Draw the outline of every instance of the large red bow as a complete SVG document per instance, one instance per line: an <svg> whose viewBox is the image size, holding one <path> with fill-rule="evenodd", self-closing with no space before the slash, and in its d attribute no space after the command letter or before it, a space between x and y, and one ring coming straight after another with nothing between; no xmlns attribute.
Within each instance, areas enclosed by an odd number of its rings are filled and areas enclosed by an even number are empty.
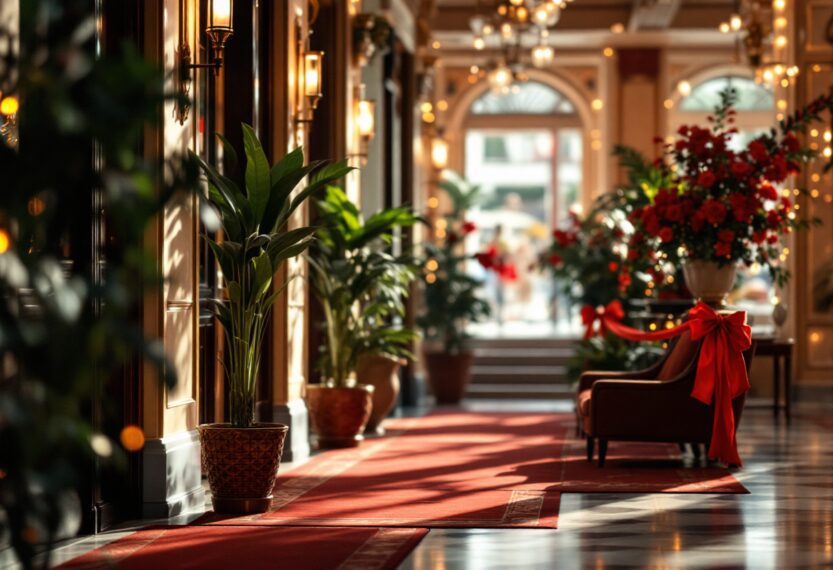
<svg viewBox="0 0 833 570"><path fill-rule="evenodd" d="M735 439L735 423L732 400L747 391L750 386L743 354L751 345L751 328L746 323L746 313L742 311L722 315L700 301L689 313L690 320L676 327L648 333L623 325L618 319L607 319L602 315L603 327L620 337L635 341L656 341L669 339L690 331L692 340L702 342L692 397L708 405L714 401L715 411L709 453L710 458L720 460L730 465L742 465Z"/></svg>
<svg viewBox="0 0 833 570"><path fill-rule="evenodd" d="M703 340L692 397L706 404L714 401L715 411L709 455L731 465L741 465L735 438L735 421L731 401L747 391L750 386L743 354L751 345L751 327L746 324L746 313L740 311L727 315L721 315L707 305L700 303L690 311L690 327L692 341Z"/></svg>
<svg viewBox="0 0 833 570"><path fill-rule="evenodd" d="M595 307L589 304L584 305L581 310L581 317L585 330L584 340L588 340L597 334L604 336L607 331L607 323L621 321L625 315L624 310L619 300L615 300L602 307ZM598 333L594 330L596 322L599 322Z"/></svg>

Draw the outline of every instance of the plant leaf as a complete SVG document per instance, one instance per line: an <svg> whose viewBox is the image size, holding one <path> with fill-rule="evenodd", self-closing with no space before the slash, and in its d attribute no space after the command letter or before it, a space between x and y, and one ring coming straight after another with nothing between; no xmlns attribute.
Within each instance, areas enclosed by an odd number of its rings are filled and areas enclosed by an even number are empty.
<svg viewBox="0 0 833 570"><path fill-rule="evenodd" d="M244 123L242 126L244 147L247 161L245 172L246 191L251 206L253 229L260 226L270 195L271 186L269 165L261 144L252 127ZM265 228L266 232L272 228Z"/></svg>

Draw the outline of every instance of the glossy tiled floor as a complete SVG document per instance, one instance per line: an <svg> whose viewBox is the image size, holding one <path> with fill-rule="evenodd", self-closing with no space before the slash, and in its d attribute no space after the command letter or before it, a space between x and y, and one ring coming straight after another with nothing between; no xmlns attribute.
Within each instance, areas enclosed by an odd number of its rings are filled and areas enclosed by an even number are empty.
<svg viewBox="0 0 833 570"><path fill-rule="evenodd" d="M826 396L827 402L798 405L792 426L774 422L769 409L745 410L739 439L746 466L735 475L752 492L748 495L658 494L566 494L562 497L559 530L517 529L478 530L434 529L400 567L409 570L566 569L606 569L747 568L752 569L833 568L833 398ZM56 564L125 535L126 530L148 522L144 521L121 530L73 541L58 549L52 561ZM472 405L474 410L570 411L570 402L536 403L513 402ZM0 568L13 568L7 552L0 552ZM198 512L169 521L178 524L188 523Z"/></svg>
<svg viewBox="0 0 833 570"><path fill-rule="evenodd" d="M790 427L775 422L769 409L754 409L745 411L739 439L746 466L734 475L749 489L750 495L656 494L563 494L558 530L433 530L401 567L409 570L564 569L606 569L747 568L752 569L833 568L833 429L821 422L804 418L833 418L833 401L827 405L801 406Z"/></svg>

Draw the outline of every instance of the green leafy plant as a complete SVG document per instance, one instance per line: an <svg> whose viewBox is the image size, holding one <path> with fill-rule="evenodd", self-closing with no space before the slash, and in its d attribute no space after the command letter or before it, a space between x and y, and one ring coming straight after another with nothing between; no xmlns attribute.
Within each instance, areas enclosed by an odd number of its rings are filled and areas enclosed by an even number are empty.
<svg viewBox="0 0 833 570"><path fill-rule="evenodd" d="M242 127L246 160L244 193L232 179L238 162L237 154L227 140L220 136L224 147L224 172L202 161L194 155L207 179L209 201L219 210L223 232L223 240L206 239L217 260L226 281L226 299L213 302L215 314L224 328L228 355L226 373L229 384L229 405L232 426L249 428L254 422L255 391L261 361L263 337L271 307L289 282L273 287L274 275L287 260L304 252L309 246L316 228L308 226L288 230L288 223L294 212L317 191L350 171L346 161L325 165L318 161L305 166L303 151L299 146L270 168L265 153L252 128L244 123ZM298 191L293 191L309 175L309 183Z"/></svg>
<svg viewBox="0 0 833 570"><path fill-rule="evenodd" d="M396 321L405 314L405 303L411 282L415 279L418 266L411 255L393 255L387 251L396 229L410 227L421 220L406 206L383 210L364 220L358 209L341 189L330 186L318 204L324 223L317 233L318 239L308 256L312 277L312 289L323 309L326 333L319 360L322 374L327 383L337 386L348 386L359 356L364 353L376 353L398 358L413 358L407 346L417 337L415 331L400 326Z"/></svg>
<svg viewBox="0 0 833 570"><path fill-rule="evenodd" d="M445 352L457 353L463 350L466 338L465 325L469 322L476 322L490 314L489 304L476 294L483 283L465 273L465 263L477 257L461 251L461 238L475 229L472 224L464 220L465 211L472 207L479 193L479 187L470 184L458 175L449 172L440 185L450 199L451 209L445 216L446 228L445 238L437 243L426 243L425 248L426 261L424 280L425 310L418 320L418 324L423 330L426 338L441 344Z"/></svg>

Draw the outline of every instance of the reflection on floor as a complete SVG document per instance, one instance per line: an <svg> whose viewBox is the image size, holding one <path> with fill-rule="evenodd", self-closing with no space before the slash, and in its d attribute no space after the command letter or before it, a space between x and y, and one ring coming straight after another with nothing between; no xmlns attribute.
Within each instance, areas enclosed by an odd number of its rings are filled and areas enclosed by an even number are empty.
<svg viewBox="0 0 833 570"><path fill-rule="evenodd" d="M567 569L654 568L752 568L756 569L833 568L833 448L830 444L833 426L833 403L828 395L825 403L797 404L791 427L774 421L769 409L746 410L739 439L745 467L735 475L750 490L750 495L704 494L566 494L562 495L558 530L536 529L433 529L400 567L409 570ZM57 564L128 534L129 530L149 523L144 520L120 530L69 542L58 549L52 563ZM467 408L478 411L571 411L569 401L509 402L474 402ZM193 513L162 522L186 524L202 513ZM13 568L8 551L0 553L0 568Z"/></svg>
<svg viewBox="0 0 833 570"><path fill-rule="evenodd" d="M797 417L789 427L774 421L770 410L746 410L739 439L745 467L734 475L749 489L750 495L618 494L562 494L558 530L501 529L497 530L432 530L401 567L408 570L569 569L654 569L701 568L740 569L833 568L833 447L830 443L833 425L824 419L833 416L833 403L797 406ZM546 409L548 404L515 403L511 409ZM477 410L494 409L496 402L474 406Z"/></svg>

